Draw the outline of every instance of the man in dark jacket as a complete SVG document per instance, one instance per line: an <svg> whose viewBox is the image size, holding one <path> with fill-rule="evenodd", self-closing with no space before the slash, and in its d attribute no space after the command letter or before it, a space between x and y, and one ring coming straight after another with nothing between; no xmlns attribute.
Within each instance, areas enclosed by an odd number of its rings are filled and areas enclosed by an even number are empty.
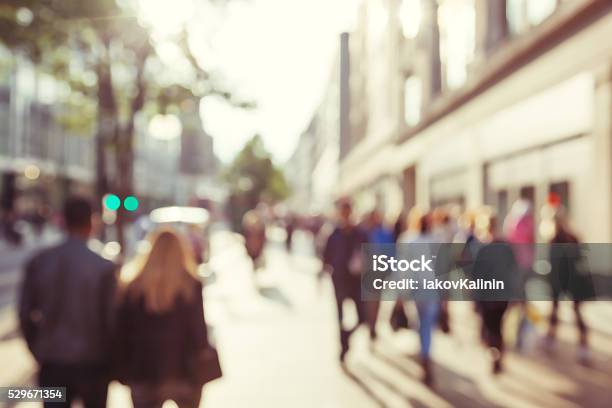
<svg viewBox="0 0 612 408"><path fill-rule="evenodd" d="M365 309L361 298L360 284L362 269L362 260L361 245L367 242L367 236L358 226L354 224L351 217L352 209L349 200L342 200L338 206L338 224L328 239L323 254L323 262L327 271L331 273L337 305L341 340L341 351L340 358L342 362L348 350L348 342L350 334L354 329L348 330L343 329L343 303L345 299L350 299L355 303L358 315L358 324L367 322Z"/></svg>
<svg viewBox="0 0 612 408"><path fill-rule="evenodd" d="M115 265L91 251L86 244L92 230L92 210L89 202L81 198L71 198L64 205L64 216L67 238L59 245L42 251L31 259L26 266L19 306L19 317L22 331L29 348L40 366L39 379L40 386L66 387L66 399L68 407L76 398L81 399L86 407L106 407L111 340L111 332L116 283Z"/></svg>

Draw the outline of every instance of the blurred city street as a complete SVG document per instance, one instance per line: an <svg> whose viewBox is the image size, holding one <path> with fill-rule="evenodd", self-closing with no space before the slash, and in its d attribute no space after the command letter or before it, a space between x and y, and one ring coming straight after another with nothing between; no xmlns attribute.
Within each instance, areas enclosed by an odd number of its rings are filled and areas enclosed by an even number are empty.
<svg viewBox="0 0 612 408"><path fill-rule="evenodd" d="M270 229L272 238L266 249L266 267L254 278L240 238L227 230L218 230L213 234L210 268L215 272L205 291L205 308L208 322L214 331L212 335L218 345L224 372L222 379L205 386L201 406L214 408L243 407L482 407L607 407L609 402L612 372L612 330L608 323L612 317L612 305L606 302L594 302L586 305L586 319L592 327L593 366L582 366L576 362L576 336L572 324L571 307L562 308L562 327L559 344L554 357L534 349L524 354L511 353L507 362L507 371L498 377L489 375L487 355L479 341L479 327L470 302L456 302L451 305L452 335L438 334L434 340L434 357L437 379L432 390L420 382L421 369L415 359L419 341L413 329L393 334L387 324L390 302L383 303L379 317L379 337L371 347L365 328L358 330L351 340L353 344L345 368L339 364L336 314L332 287L327 277L320 281L317 276L321 264L313 255L312 241L308 233L296 233L293 251L288 254L280 238L284 232L279 229ZM20 337L5 335L0 343L0 356L10 370L3 370L0 382L18 384L17 380L31 382L34 374L33 363ZM114 382L110 387L109 407L130 406L129 389ZM348 313L349 326L356 320L355 313ZM23 402L22 407L33 406Z"/></svg>
<svg viewBox="0 0 612 408"><path fill-rule="evenodd" d="M0 2L0 404L29 407L28 394L7 387L65 387L66 407L278 408L457 407L575 408L612 406L612 7L611 0L116 0L62 1L17 0Z"/></svg>
<svg viewBox="0 0 612 408"><path fill-rule="evenodd" d="M553 407L606 407L609 402L612 377L612 329L607 322L612 321L612 304L594 302L587 312L589 322L599 322L593 336L594 367L581 367L576 361L576 336L571 325L571 313L563 313L565 323L556 361L536 351L527 356L513 355L508 359L508 372L497 379L489 375L487 358L479 341L478 322L469 302L453 303L453 336L440 335L435 339L434 358L439 376L435 389L431 390L420 382L420 368L415 359L418 348L418 338L414 330L393 334L384 322L389 313L390 302L381 311L380 337L371 351L365 328L356 333L345 371L338 362L339 349L335 305L331 283L327 277L319 281L320 262L313 256L312 242L308 234L296 234L294 252L288 254L281 240L271 241L266 250L266 267L257 278L255 287L249 261L234 234L220 231L213 243L213 252L219 251L210 264L218 274L218 280L205 291L205 309L218 342L225 374L222 380L205 387L202 406L215 408L238 407L380 407ZM349 325L354 324L356 317L354 312L348 315ZM126 393L116 388L112 398Z"/></svg>

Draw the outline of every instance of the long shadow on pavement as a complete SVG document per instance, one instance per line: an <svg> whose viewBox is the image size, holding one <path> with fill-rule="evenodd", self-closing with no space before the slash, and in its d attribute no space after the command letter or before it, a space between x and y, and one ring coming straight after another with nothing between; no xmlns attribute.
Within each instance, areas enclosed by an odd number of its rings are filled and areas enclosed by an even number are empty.
<svg viewBox="0 0 612 408"><path fill-rule="evenodd" d="M435 378L434 386L430 387L430 391L446 401L451 405L455 407L486 408L500 406L488 400L483 396L475 382L467 377L452 371L438 364L434 363L433 370ZM392 356L375 349L373 355L379 360L395 370L401 376L414 381L420 381L420 378L415 377L415 373L414 366L419 364L412 359L402 356ZM412 397L410 393L399 387L388 380L383 378L372 370L368 369L372 376L376 378L391 390L402 396L410 402L410 404L416 407L424 407L428 405Z"/></svg>
<svg viewBox="0 0 612 408"><path fill-rule="evenodd" d="M608 406L612 397L612 391L610 387L612 383L612 361L610 356L591 350L591 365L580 365L576 360L577 345L561 340L557 340L555 355L548 354L544 351L528 356L514 355L515 359L519 360L521 364L509 365L507 372L507 378L499 384L503 388L510 389L514 393L524 393L529 397L529 391L534 389L539 392L538 398L546 394L552 399L557 399L565 403L591 407ZM567 382L569 386L558 389L546 389L545 384L537 385L546 374L538 374L538 367L543 367L552 372L562 381Z"/></svg>
<svg viewBox="0 0 612 408"><path fill-rule="evenodd" d="M367 385L366 381L362 379L345 364L342 364L342 369L346 376L351 380L372 400L379 406L383 408L387 407L383 400L379 398L373 390Z"/></svg>
<svg viewBox="0 0 612 408"><path fill-rule="evenodd" d="M558 339L556 352L554 357L541 352L524 356L510 352L505 371L495 383L504 394L510 394L527 403L539 406L580 406L599 407L609 406L612 393L609 384L612 384L612 358L592 350L592 364L588 366L579 364L575 357L577 346ZM452 371L436 363L434 369L436 384L432 391L453 405L461 407L483 407L495 406L493 401L482 395L477 384L469 378ZM418 380L420 373L416 356L410 356L385 344L385 349L375 348L372 353L376 358L398 371L400 375ZM420 406L423 402L410 400L411 405ZM389 383L388 379L380 378L382 383ZM397 385L391 384L390 389L396 389ZM381 376L371 370L373 375Z"/></svg>

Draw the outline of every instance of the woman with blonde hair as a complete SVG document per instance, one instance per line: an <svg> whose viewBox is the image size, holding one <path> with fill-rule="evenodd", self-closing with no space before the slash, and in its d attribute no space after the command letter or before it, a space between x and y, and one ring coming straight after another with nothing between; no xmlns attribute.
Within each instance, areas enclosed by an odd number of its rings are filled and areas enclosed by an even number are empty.
<svg viewBox="0 0 612 408"><path fill-rule="evenodd" d="M134 407L161 407L166 400L174 400L180 407L197 407L200 401L203 382L198 374L198 356L210 348L208 341L203 309L202 285L197 277L194 258L189 246L179 234L171 229L162 229L155 232L150 239L151 246L149 251L124 268L122 275L123 285L118 309L116 365L120 381L130 386Z"/></svg>

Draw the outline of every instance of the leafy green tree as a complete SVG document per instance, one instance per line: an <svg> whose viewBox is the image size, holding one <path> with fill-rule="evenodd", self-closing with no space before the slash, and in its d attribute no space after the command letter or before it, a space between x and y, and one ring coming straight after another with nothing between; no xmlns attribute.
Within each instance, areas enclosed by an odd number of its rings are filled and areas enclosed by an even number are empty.
<svg viewBox="0 0 612 408"><path fill-rule="evenodd" d="M73 93L94 99L97 110L96 115L81 115L77 110L73 118L63 118L65 123L83 125L84 118L94 121L96 154L96 192L99 205L104 194L113 191L125 196L133 193L134 134L137 114L143 113L149 115L175 110L184 102L196 100L204 95L219 94L241 107L251 107L249 103L234 101L231 94L216 88L209 76L198 64L189 47L187 35L184 31L174 42L182 52L184 61L188 63L191 73L180 80L163 79L162 73L172 68L163 65L157 53L149 32L138 21L138 3L133 1L99 0L4 0L0 6L0 41L16 53L26 55L42 70L50 73L57 79L65 81ZM123 242L124 213L120 210L117 222L120 242ZM107 160L111 156L115 157L116 171L109 172Z"/></svg>
<svg viewBox="0 0 612 408"><path fill-rule="evenodd" d="M242 215L262 202L273 203L280 201L288 197L290 191L283 173L272 161L259 135L255 135L236 156L232 162L223 172L223 177L230 187L230 216L235 229L240 229L239 225Z"/></svg>

